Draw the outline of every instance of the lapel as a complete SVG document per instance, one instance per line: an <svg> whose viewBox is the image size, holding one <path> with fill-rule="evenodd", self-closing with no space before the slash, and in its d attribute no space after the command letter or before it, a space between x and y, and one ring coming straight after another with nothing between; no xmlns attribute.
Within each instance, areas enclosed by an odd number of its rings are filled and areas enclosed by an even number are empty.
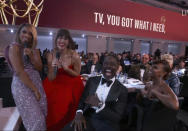
<svg viewBox="0 0 188 131"><path fill-rule="evenodd" d="M97 61L95 68L98 72L100 68L100 66L98 62Z"/></svg>
<svg viewBox="0 0 188 131"><path fill-rule="evenodd" d="M115 101L118 97L120 93L120 89L118 85L118 81L116 79L112 86L107 97L106 102Z"/></svg>
<svg viewBox="0 0 188 131"><path fill-rule="evenodd" d="M91 72L91 70L92 62L90 60L86 65L86 67L89 73Z"/></svg>
<svg viewBox="0 0 188 131"><path fill-rule="evenodd" d="M97 87L98 87L102 76L97 76L99 77L94 77L96 78L92 80L89 86L90 86L90 89L89 94L92 95L96 93Z"/></svg>

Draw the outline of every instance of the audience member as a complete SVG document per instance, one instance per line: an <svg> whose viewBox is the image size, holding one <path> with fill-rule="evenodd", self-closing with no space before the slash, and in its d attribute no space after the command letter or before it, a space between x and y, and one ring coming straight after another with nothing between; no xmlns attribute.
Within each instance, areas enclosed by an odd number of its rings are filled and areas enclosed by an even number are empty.
<svg viewBox="0 0 188 131"><path fill-rule="evenodd" d="M174 92L177 96L179 95L180 83L180 81L178 77L175 73L172 72L173 66L173 56L169 54L165 54L161 56L161 60L166 60L168 63L171 69L171 71L166 81L166 82L169 86Z"/></svg>
<svg viewBox="0 0 188 131"><path fill-rule="evenodd" d="M48 76L43 82L44 87L47 97L48 106L47 125L47 129L53 131L57 131L64 127L64 126L74 118L75 114L84 86L82 81L80 75L81 64L80 57L72 48L74 44L74 43L70 34L68 30L64 29L60 29L57 33L55 40L54 50L48 54L47 60L48 64L48 72L47 76Z"/></svg>
<svg viewBox="0 0 188 131"><path fill-rule="evenodd" d="M40 54L38 49L36 49L37 39L37 33L36 29L33 25L29 24L22 24L18 29L16 36L16 42L13 44L11 44L6 48L5 53L6 58L13 72L14 72L11 87L12 92L15 103L21 117L24 125L27 131L34 131L38 130L42 131L46 131L46 125L47 105L46 96L43 88L39 73L38 71L41 71L42 67L42 64Z"/></svg>
<svg viewBox="0 0 188 131"><path fill-rule="evenodd" d="M99 62L99 56L97 54L93 54L92 60L88 61L88 62L85 67L86 68L86 72L84 73L88 74L99 73L101 72L101 67L102 67L100 63Z"/></svg>
<svg viewBox="0 0 188 131"><path fill-rule="evenodd" d="M92 131L116 131L120 130L119 126L119 122L125 109L127 97L127 90L119 81L115 79L115 77L118 67L118 60L116 57L112 56L106 56L103 64L102 71L103 75L102 76L92 77L88 80L83 94L80 100L80 101L76 115L70 127L70 125L66 126L63 131L76 130L83 131L81 130Z"/></svg>
<svg viewBox="0 0 188 131"><path fill-rule="evenodd" d="M165 81L168 76L170 72L171 74L171 69L167 61L163 60L154 62L152 67L151 76L152 80L152 84L150 83L147 84L145 89L142 89L142 95L145 96L150 99L156 98L163 103L163 105L167 107L172 109L177 110L179 109L179 104L178 99L176 95L172 90L166 83Z"/></svg>
<svg viewBox="0 0 188 131"><path fill-rule="evenodd" d="M131 65L131 68L133 69L130 69L128 74L130 74L127 76L132 77L132 75L133 75L140 80L144 82L146 82L150 81L150 70L151 66L149 64L149 56L148 54L144 54L142 57L142 59L141 64L137 64Z"/></svg>

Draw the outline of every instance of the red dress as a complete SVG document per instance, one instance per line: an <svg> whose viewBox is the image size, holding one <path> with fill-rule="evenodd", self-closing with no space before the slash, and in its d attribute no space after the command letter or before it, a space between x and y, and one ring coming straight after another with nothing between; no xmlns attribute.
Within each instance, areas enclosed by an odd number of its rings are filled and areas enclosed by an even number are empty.
<svg viewBox="0 0 188 131"><path fill-rule="evenodd" d="M56 77L57 78L52 81L49 81L47 77L43 82L43 85L46 93L48 105L47 124L47 129L50 131L58 131L60 130L68 123L74 118L76 112L80 97L81 97L84 87L83 83L80 76L76 77L71 76L64 71L62 67L61 69L59 69ZM73 66L69 66L69 68L73 69Z"/></svg>

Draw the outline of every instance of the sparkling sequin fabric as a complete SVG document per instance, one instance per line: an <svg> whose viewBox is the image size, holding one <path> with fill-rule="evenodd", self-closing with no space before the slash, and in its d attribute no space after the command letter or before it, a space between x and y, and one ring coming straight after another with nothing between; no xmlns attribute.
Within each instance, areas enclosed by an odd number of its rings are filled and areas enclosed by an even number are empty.
<svg viewBox="0 0 188 131"><path fill-rule="evenodd" d="M46 121L47 109L47 105L46 96L42 86L41 79L39 74L38 71L35 70L33 66L29 61L30 60L26 59L23 55L24 69L26 73L27 71L27 73L34 84L35 84L39 91L41 95L41 99L38 102L33 92L29 88L25 86L16 74L14 73L12 82L12 86L11 86L13 97L20 114L23 121L23 123L27 131L45 131L46 129Z"/></svg>

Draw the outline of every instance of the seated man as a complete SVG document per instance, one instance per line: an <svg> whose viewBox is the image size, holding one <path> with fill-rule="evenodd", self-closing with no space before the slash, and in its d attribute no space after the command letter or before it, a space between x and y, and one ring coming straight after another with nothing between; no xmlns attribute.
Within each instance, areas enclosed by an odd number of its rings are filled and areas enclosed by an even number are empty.
<svg viewBox="0 0 188 131"><path fill-rule="evenodd" d="M85 72L82 73L90 74L95 73L93 72L97 73L101 72L101 64L99 62L99 56L97 54L93 54L92 60L91 61L87 61L89 62L85 65L84 69L85 67Z"/></svg>
<svg viewBox="0 0 188 131"><path fill-rule="evenodd" d="M174 92L178 97L179 95L180 90L179 92L180 89L180 81L177 75L171 71L171 72L168 77L166 81L166 82L169 86ZM165 54L161 56L161 59L167 61L169 64L171 69L173 69L173 56L169 54Z"/></svg>
<svg viewBox="0 0 188 131"><path fill-rule="evenodd" d="M128 75L129 77L141 80L141 81L146 82L150 81L149 70L150 72L151 66L149 65L149 61L150 59L148 54L144 54L142 57L142 60L140 64L137 64L131 65L131 69L129 70Z"/></svg>
<svg viewBox="0 0 188 131"><path fill-rule="evenodd" d="M119 81L115 79L116 72L118 68L119 63L117 58L113 56L110 55L105 57L102 69L102 76L92 77L87 81L85 89L80 100L80 101L76 115L71 125L67 125L63 130L64 131L69 131L73 130L80 131L86 130L87 131L118 131L119 129L119 122L122 117L123 113L125 109L127 97L127 90Z"/></svg>

